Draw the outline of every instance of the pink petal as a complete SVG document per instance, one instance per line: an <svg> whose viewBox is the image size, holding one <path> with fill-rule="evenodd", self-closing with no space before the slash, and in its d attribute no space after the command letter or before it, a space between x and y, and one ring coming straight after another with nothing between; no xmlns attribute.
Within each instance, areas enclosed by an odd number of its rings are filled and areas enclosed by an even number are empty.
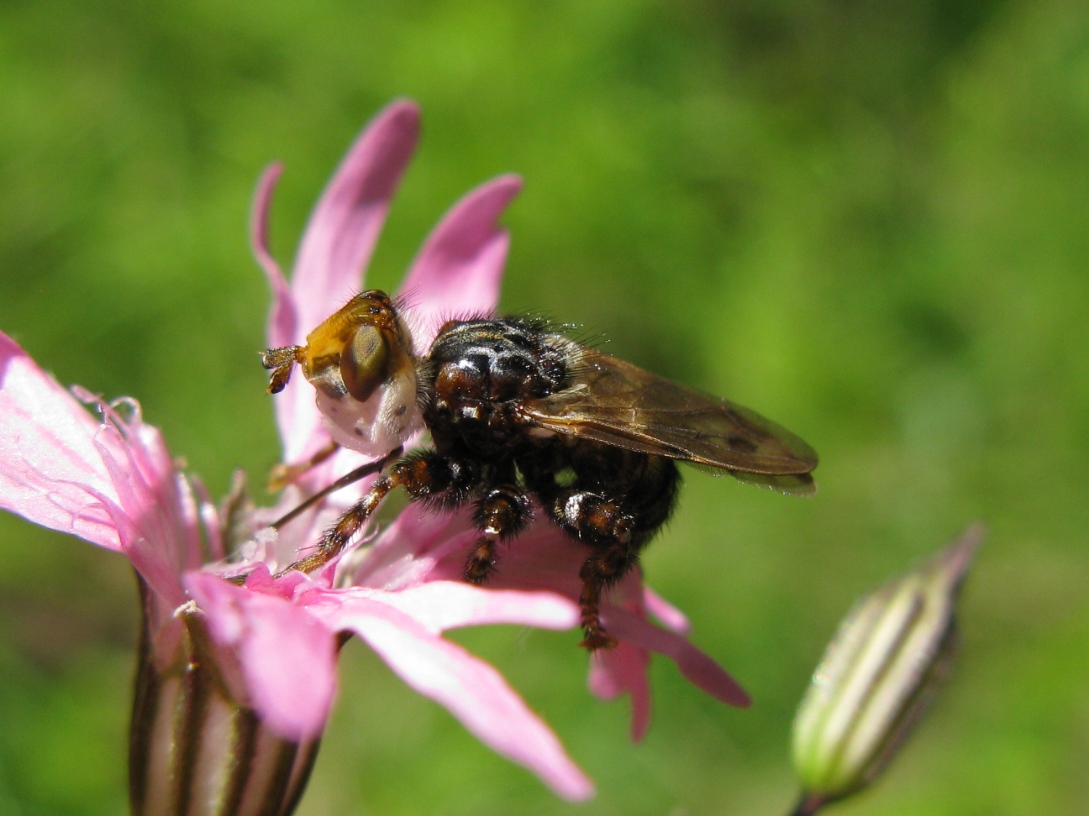
<svg viewBox="0 0 1089 816"><path fill-rule="evenodd" d="M678 634L687 635L691 628L688 618L683 612L664 599L649 587L643 586L643 602L647 610L665 626Z"/></svg>
<svg viewBox="0 0 1089 816"><path fill-rule="evenodd" d="M495 669L458 646L433 635L420 622L378 601L357 597L345 600L334 608L322 605L329 614L329 624L354 631L369 644L410 687L446 707L475 736L494 750L533 771L562 797L572 800L587 799L593 792L592 783L570 759L553 733L525 704Z"/></svg>
<svg viewBox="0 0 1089 816"><path fill-rule="evenodd" d="M389 526L382 530L354 575L352 584L389 590L399 590L428 581L460 579L464 571L464 557L462 553L479 534L469 524L468 513L463 511L453 514L426 510L417 504L408 506ZM438 563L448 556L454 556L456 563L439 570L435 569Z"/></svg>
<svg viewBox="0 0 1089 816"><path fill-rule="evenodd" d="M551 629L571 629L579 623L579 610L575 603L552 593L483 589L463 582L438 581L395 592L383 592L375 590L351 589L337 591L337 595L354 593L389 605L411 616L433 634L438 634L447 629L473 625L516 624Z"/></svg>
<svg viewBox="0 0 1089 816"><path fill-rule="evenodd" d="M375 117L351 148L316 205L301 243L292 280L292 287L301 324L293 342L303 342L305 335L359 290L362 272L369 258L385 220L393 193L414 150L419 130L419 109L415 104L402 100L393 103Z"/></svg>
<svg viewBox="0 0 1089 816"><path fill-rule="evenodd" d="M488 582L488 588L502 588L551 591L572 599L578 598L581 590L579 571L588 554L586 547L568 536L546 517L544 510L535 504L533 512L535 520L524 533L499 546L497 572ZM430 527L435 514L417 512L418 521L405 512L398 521L398 527L406 542L426 544L433 549L416 550L414 557L421 561L431 559L434 563L426 580L459 579L464 573L464 564L469 548L478 536L471 522L471 513L465 509L443 520L447 527ZM634 571L624 582L610 589L608 598L623 588L629 580L640 580Z"/></svg>
<svg viewBox="0 0 1089 816"><path fill-rule="evenodd" d="M14 341L0 332L0 455L0 506L45 527L72 534L103 547L119 551L121 544L116 524L107 505L118 502L118 495L94 441L99 425L73 397L40 369Z"/></svg>
<svg viewBox="0 0 1089 816"><path fill-rule="evenodd" d="M282 171L282 165L273 164L264 171L259 181L251 216L251 243L255 254L266 275L273 297L267 328L267 342L271 349L295 344L300 333L298 312L294 296L281 269L269 250L268 243L268 220L272 195ZM320 427L320 417L314 403L312 390L296 376L273 404L281 439L284 440L284 461L302 461L328 441ZM305 425L305 433L300 431Z"/></svg>
<svg viewBox="0 0 1089 816"><path fill-rule="evenodd" d="M631 697L632 720L630 733L632 741L641 741L649 725L651 699L647 672L649 665L649 654L646 650L622 641L613 649L599 651L592 656L589 683L590 691L601 699L613 699L627 692Z"/></svg>
<svg viewBox="0 0 1089 816"><path fill-rule="evenodd" d="M274 163L264 170L259 180L251 215L251 243L254 254L265 273L273 295L273 302L267 332L267 343L272 348L293 344L297 330L297 314L286 279L279 265L271 253L268 244L268 222L272 196L283 169L282 164Z"/></svg>
<svg viewBox="0 0 1089 816"><path fill-rule="evenodd" d="M410 305L413 333L418 353L426 351L443 323L452 318L492 313L498 302L500 280L509 248L509 234L496 224L498 217L521 189L521 179L510 174L487 182L464 196L444 217L419 253L401 288L401 298Z"/></svg>
<svg viewBox="0 0 1089 816"><path fill-rule="evenodd" d="M210 632L218 645L236 652L250 701L265 724L282 736L294 742L319 737L327 720L336 689L335 663L336 651L334 633L306 611L281 597L254 592L207 573L189 572L183 578L183 582L207 617Z"/></svg>
<svg viewBox="0 0 1089 816"><path fill-rule="evenodd" d="M412 102L397 101L378 114L351 147L314 208L300 246L290 286L290 299L280 290L280 275L270 276L275 302L269 325L269 337L274 346L302 344L309 333L360 289L363 271L385 221L391 198L416 145L419 128L419 110ZM330 441L314 402L313 388L299 375L276 398L275 407L286 462L303 461ZM259 189L254 228L255 235L261 230L267 203L261 199L271 181L267 172Z"/></svg>
<svg viewBox="0 0 1089 816"><path fill-rule="evenodd" d="M647 597L640 574L634 571L608 591L601 613L607 628L622 644L592 667L590 685L595 694L608 698L627 692L632 693L633 737L639 739L648 724L649 700L645 671L647 649L659 652L674 660L688 679L715 698L734 705L748 705L748 696L722 668L676 633L659 629L645 620L638 611ZM453 579L463 570L466 549L475 538L465 513L443 517L430 514L412 514L411 507L379 538L359 573L361 583L388 588ZM585 547L572 540L551 524L540 520L501 551L497 575L489 583L489 589L544 590L577 599L581 585L577 574L586 554ZM673 625L684 622L681 614L651 592L650 605Z"/></svg>
<svg viewBox="0 0 1089 816"><path fill-rule="evenodd" d="M681 672L688 680L711 696L730 705L746 707L752 703L749 696L731 676L709 657L676 633L656 627L640 617L620 608L610 606L605 609L603 620L608 631L617 638L639 647L662 654L675 662Z"/></svg>
<svg viewBox="0 0 1089 816"><path fill-rule="evenodd" d="M95 440L118 496L117 502L99 497L110 513L121 543L120 549L125 553L151 590L153 600L163 613L176 607L185 600L179 582L184 541L177 530L163 517L171 515L172 506L155 502L156 489L144 481L133 459L133 453L127 441L116 427L105 425L100 428Z"/></svg>
<svg viewBox="0 0 1089 816"><path fill-rule="evenodd" d="M199 567L205 556L205 542L201 532L201 511L186 479L175 470L174 462L158 429L142 422L139 404L132 400L122 400L112 405L76 386L74 395L85 402L96 404L105 422L96 428L93 442L112 487L112 495L95 494L113 520L122 549L151 588L158 604L171 610L185 600L177 578L183 569ZM209 506L204 509L213 530L219 526L214 508ZM128 408L122 415L121 404Z"/></svg>

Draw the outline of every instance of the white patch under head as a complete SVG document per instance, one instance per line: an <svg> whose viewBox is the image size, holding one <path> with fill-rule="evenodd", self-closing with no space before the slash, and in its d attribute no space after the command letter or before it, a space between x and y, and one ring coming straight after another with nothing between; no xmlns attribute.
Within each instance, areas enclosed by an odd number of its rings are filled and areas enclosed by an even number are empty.
<svg viewBox="0 0 1089 816"><path fill-rule="evenodd" d="M408 365L399 374L380 386L364 403L346 393L334 398L319 388L316 392L316 404L333 441L344 447L372 457L381 456L395 448L422 427L422 416L417 406L417 387L414 367Z"/></svg>

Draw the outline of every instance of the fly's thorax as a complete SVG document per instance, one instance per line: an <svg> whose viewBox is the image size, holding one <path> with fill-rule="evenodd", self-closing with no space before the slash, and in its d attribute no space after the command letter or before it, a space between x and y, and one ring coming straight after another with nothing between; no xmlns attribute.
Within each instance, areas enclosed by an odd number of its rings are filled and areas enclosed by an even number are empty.
<svg viewBox="0 0 1089 816"><path fill-rule="evenodd" d="M409 329L386 294L377 290L368 290L355 297L310 333L302 354L302 370L317 392L317 403L333 440L346 447L370 454L385 452L401 443L418 426L416 362Z"/></svg>
<svg viewBox="0 0 1089 816"><path fill-rule="evenodd" d="M564 351L542 325L524 318L508 318L451 322L444 327L431 347L421 383L427 406L425 416L432 431L455 433L488 445L527 435L520 422L517 408L522 402L548 395L563 387L568 375Z"/></svg>

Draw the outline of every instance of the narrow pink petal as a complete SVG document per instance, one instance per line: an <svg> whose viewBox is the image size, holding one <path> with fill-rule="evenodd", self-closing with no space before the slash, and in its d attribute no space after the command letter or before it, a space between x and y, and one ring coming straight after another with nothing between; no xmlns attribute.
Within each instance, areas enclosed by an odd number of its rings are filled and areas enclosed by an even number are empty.
<svg viewBox="0 0 1089 816"><path fill-rule="evenodd" d="M192 475L187 483L194 511L193 523L203 531L207 537L207 546L208 561L219 561L227 556L224 545L222 525L217 507L204 483L197 476Z"/></svg>
<svg viewBox="0 0 1089 816"><path fill-rule="evenodd" d="M185 600L178 579L181 571L180 555L183 539L177 528L173 511L174 500L158 501L159 492L154 484L146 481L136 461L138 453L115 425L106 423L97 430L95 440L116 495L116 501L100 495L103 506L107 508L117 530L121 549L151 589L156 602L172 609ZM162 475L161 479L172 482L173 471Z"/></svg>
<svg viewBox="0 0 1089 816"><path fill-rule="evenodd" d="M686 635L690 632L691 627L687 616L680 610L668 602L649 587L643 586L643 602L647 610L664 625L671 630L679 634Z"/></svg>
<svg viewBox="0 0 1089 816"><path fill-rule="evenodd" d="M99 407L108 421L96 433L95 442L115 488L120 506L132 526L122 541L131 556L133 547L149 550L153 558L169 565L174 581L184 568L197 568L203 560L197 511L188 488L178 489L182 478L175 470L175 466L159 430L142 422L137 403L131 402L133 417L127 421L111 407L99 401ZM121 520L114 518L121 528Z"/></svg>
<svg viewBox="0 0 1089 816"><path fill-rule="evenodd" d="M360 289L362 275L385 220L391 199L416 144L419 128L419 110L412 102L397 101L378 114L352 146L320 198L310 218L298 252L289 293L282 290L282 275L269 276L275 298L269 325L269 341L273 347L305 343L305 336ZM284 461L304 461L330 441L314 402L313 387L297 375L274 401L277 421L284 447ZM272 192L268 172L260 185L255 214L255 245L261 246L256 234L263 226L264 194Z"/></svg>
<svg viewBox="0 0 1089 816"><path fill-rule="evenodd" d="M262 594L276 596L288 601L292 600L297 588L310 582L309 576L297 571L293 571L280 578L274 578L267 563L258 562L246 574L244 585L248 590Z"/></svg>
<svg viewBox="0 0 1089 816"><path fill-rule="evenodd" d="M327 720L336 689L335 662L335 634L305 610L278 596L258 593L207 573L191 572L184 575L183 582L207 618L210 632L218 645L235 651L252 704L264 723L283 737L294 741L311 739L320 735Z"/></svg>
<svg viewBox="0 0 1089 816"><path fill-rule="evenodd" d="M554 734L526 705L495 669L454 644L437 637L411 617L383 603L360 597L344 600L334 612L338 625L357 632L411 688L445 706L473 734L492 749L531 770L563 797L570 800L584 800L593 794L593 784L570 759Z"/></svg>
<svg viewBox="0 0 1089 816"><path fill-rule="evenodd" d="M300 343L305 335L359 290L362 274L385 220L394 191L414 150L419 130L419 109L415 104L402 100L393 103L377 115L350 149L322 195L310 219L298 253L292 283L300 324L293 342Z"/></svg>
<svg viewBox="0 0 1089 816"><path fill-rule="evenodd" d="M282 171L282 165L276 163L266 168L259 181L251 215L251 242L254 253L266 275L273 297L267 328L267 342L270 349L295 344L300 333L299 318L294 296L279 265L271 254L268 244L268 221L272 195ZM284 392L273 403L281 439L284 440L284 457L286 461L301 461L322 446L327 440L320 428L320 417L314 403L312 390L296 376Z"/></svg>
<svg viewBox="0 0 1089 816"><path fill-rule="evenodd" d="M73 397L40 369L14 341L0 332L0 506L43 526L75 535L97 545L116 550L121 546L116 525L104 503L116 502L118 497L94 440L99 425Z"/></svg>
<svg viewBox="0 0 1089 816"><path fill-rule="evenodd" d="M651 699L647 672L649 664L649 654L646 650L622 641L615 648L597 652L592 656L589 683L590 692L603 699L613 699L625 693L630 694L632 718L630 735L633 742L638 742L643 738L649 725Z"/></svg>
<svg viewBox="0 0 1089 816"><path fill-rule="evenodd" d="M551 629L570 629L577 625L579 618L579 608L574 602L552 593L483 589L463 582L438 581L395 592L383 592L376 590L350 589L338 591L337 595L354 593L389 605L409 615L435 635L447 629L473 625L516 624Z"/></svg>
<svg viewBox="0 0 1089 816"><path fill-rule="evenodd" d="M428 348L443 323L450 318L491 313L498 304L500 281L509 245L509 235L495 222L521 188L521 179L508 174L488 182L465 195L444 217L419 253L401 288L401 296L410 306L417 351L421 353Z"/></svg>
<svg viewBox="0 0 1089 816"><path fill-rule="evenodd" d="M183 602L184 597L178 580L182 570L198 568L206 556L202 524L202 511L184 475L178 472L160 430L143 422L139 403L129 398L109 403L79 387L73 387L74 396L85 403L95 405L105 421L95 428L92 441L112 488L110 494L96 493L96 497L110 515L122 549L151 589L156 604L170 611ZM211 524L210 531L219 527L214 508L209 503L204 512Z"/></svg>
<svg viewBox="0 0 1089 816"><path fill-rule="evenodd" d="M274 163L265 169L260 177L252 208L250 229L252 249L267 278L273 297L267 332L267 341L270 348L293 344L296 335L297 317L293 300L285 277L279 265L270 252L268 240L268 223L272 196L283 169L282 164Z"/></svg>
<svg viewBox="0 0 1089 816"><path fill-rule="evenodd" d="M656 627L640 617L617 607L607 607L602 618L608 631L620 640L666 656L676 663L683 676L706 693L725 703L740 707L747 707L751 702L749 696L735 680L713 660L676 633Z"/></svg>

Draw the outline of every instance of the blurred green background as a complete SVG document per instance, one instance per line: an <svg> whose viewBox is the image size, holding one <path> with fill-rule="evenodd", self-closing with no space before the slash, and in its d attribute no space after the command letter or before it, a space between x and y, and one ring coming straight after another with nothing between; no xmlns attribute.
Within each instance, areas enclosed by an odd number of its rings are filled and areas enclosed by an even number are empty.
<svg viewBox="0 0 1089 816"><path fill-rule="evenodd" d="M735 673L756 698L751 711L729 710L697 692L663 659L653 665L655 718L644 744L629 744L626 703L601 703L587 695L576 635L501 629L455 636L504 670L599 785L598 798L583 807L560 802L533 777L482 748L443 710L411 693L357 642L345 651L340 699L301 814L785 814L796 794L788 759L790 718L826 641L855 598L934 551L977 517L990 529L962 603L963 649L949 688L878 788L837 809L852 814L1077 814L1089 799L1089 463L1089 5L1071 0L885 2L558 0L549 3L33 2L0 3L0 324L62 382L141 399L146 416L219 495L235 466L262 475L279 455L259 364L268 293L247 246L247 213L257 173L274 158L287 163L272 219L276 252L288 263L310 206L353 136L392 97L412 96L424 107L424 140L397 199L368 282L393 288L431 225L463 191L503 171L523 173L527 187L506 218L514 239L502 303L511 310L540 310L610 338L609 350L659 373L748 404L799 433L821 452L818 497L796 501L690 471L677 518L646 554L648 581L692 616L695 642ZM125 809L125 738L136 627L135 585L122 559L0 516L0 814L117 814Z"/></svg>

